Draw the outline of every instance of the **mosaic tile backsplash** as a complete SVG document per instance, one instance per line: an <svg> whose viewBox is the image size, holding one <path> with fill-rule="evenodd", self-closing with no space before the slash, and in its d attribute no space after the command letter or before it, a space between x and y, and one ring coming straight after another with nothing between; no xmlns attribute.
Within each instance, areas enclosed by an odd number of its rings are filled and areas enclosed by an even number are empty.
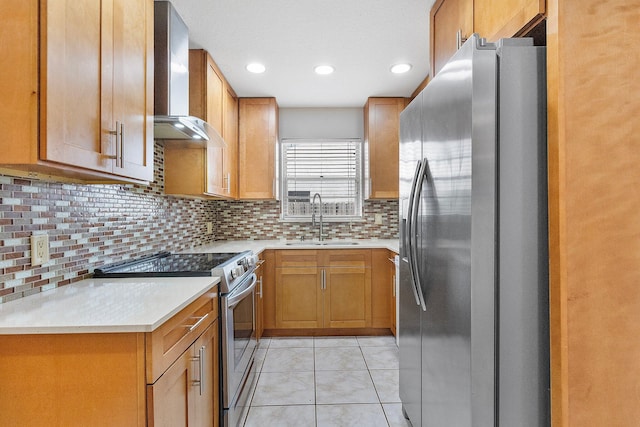
<svg viewBox="0 0 640 427"><path fill-rule="evenodd" d="M148 186L128 184L106 185L88 185L46 182L0 175L0 303L87 278L98 266L164 250L177 251L191 248L217 240L251 239L255 240L317 238L317 228L308 223L284 223L279 221L279 201L211 201L184 199L164 195L163 151L161 145L155 144L155 181ZM397 238L397 201L369 201L364 204L365 221L349 223L325 223L325 234L330 238ZM31 266L30 237L34 234L49 234L51 261L38 267ZM206 234L206 222L214 222L214 234ZM374 224L374 213L382 213L382 225Z"/></svg>
<svg viewBox="0 0 640 427"><path fill-rule="evenodd" d="M288 240L311 239L318 238L318 224L314 227L309 223L283 222L279 221L280 213L280 201L218 201L216 208L216 223L217 239L224 240L238 239L255 240L284 239ZM398 200L371 200L364 203L364 217L362 221L347 222L343 223L325 222L322 227L326 239L392 239L398 237ZM375 224L375 213L382 214L382 224Z"/></svg>
<svg viewBox="0 0 640 427"><path fill-rule="evenodd" d="M211 242L215 235L206 235L206 221L214 221L216 207L210 202L175 198L163 195L163 148L158 143L155 148L155 181L149 186L128 184L108 185L87 185L46 182L0 175L0 303L90 277L94 267L162 250L176 251ZM49 234L51 261L42 266L32 267L30 261L30 235L35 234Z"/></svg>

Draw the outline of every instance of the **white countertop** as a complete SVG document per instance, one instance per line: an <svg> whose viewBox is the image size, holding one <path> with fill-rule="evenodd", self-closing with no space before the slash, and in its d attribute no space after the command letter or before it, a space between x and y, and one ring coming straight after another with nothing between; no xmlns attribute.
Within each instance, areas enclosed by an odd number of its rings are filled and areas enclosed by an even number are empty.
<svg viewBox="0 0 640 427"><path fill-rule="evenodd" d="M100 279L92 279L81 281L9 302L0 305L0 334L40 334L75 333L151 332L203 294L220 281L218 277L170 277L172 278Z"/></svg>
<svg viewBox="0 0 640 427"><path fill-rule="evenodd" d="M323 245L318 245L316 241L296 241L274 240L249 240L227 241L218 241L211 244L204 245L193 248L184 252L195 253L219 253L228 252L232 253L250 250L257 254L268 249L350 249L385 248L398 253L399 247L399 241L396 239L374 239L362 240L328 240L322 241Z"/></svg>

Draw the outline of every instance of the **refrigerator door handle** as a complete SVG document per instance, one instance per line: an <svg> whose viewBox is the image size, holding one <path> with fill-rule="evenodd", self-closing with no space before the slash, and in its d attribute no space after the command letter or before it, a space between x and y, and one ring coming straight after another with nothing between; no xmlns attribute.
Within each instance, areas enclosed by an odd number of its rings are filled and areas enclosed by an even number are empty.
<svg viewBox="0 0 640 427"><path fill-rule="evenodd" d="M422 160L414 190L413 197L413 209L410 213L411 217L411 222L414 226L418 219L419 208L420 204L423 183L425 179L428 166L428 162L426 158ZM418 269L418 262L415 244L410 244L409 247L410 266L413 266L413 275L415 278L414 285L416 289L418 305L420 305L423 311L426 311L426 302L422 290L422 286L420 282L420 277ZM409 237L410 240L416 237L414 232Z"/></svg>
<svg viewBox="0 0 640 427"><path fill-rule="evenodd" d="M420 174L422 166L422 162L420 159L417 163L409 197L408 212L406 223L406 232L404 236L405 242L404 242L407 249L407 258L402 258L403 261L408 263L411 276L411 286L416 301L416 305L420 305L420 300L417 287L417 279L413 264L413 255L412 242L413 226L412 222L413 218L413 209L415 190Z"/></svg>

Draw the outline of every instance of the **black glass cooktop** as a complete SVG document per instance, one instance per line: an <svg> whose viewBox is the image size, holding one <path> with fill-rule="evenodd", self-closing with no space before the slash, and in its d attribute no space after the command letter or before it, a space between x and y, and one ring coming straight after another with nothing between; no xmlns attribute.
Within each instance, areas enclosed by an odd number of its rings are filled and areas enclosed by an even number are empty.
<svg viewBox="0 0 640 427"><path fill-rule="evenodd" d="M108 265L95 269L93 277L100 278L154 277L179 277L208 276L212 276L212 269L226 262L230 259L237 255L237 253L207 253L185 254L173 254L166 252L162 252L157 254L136 259Z"/></svg>

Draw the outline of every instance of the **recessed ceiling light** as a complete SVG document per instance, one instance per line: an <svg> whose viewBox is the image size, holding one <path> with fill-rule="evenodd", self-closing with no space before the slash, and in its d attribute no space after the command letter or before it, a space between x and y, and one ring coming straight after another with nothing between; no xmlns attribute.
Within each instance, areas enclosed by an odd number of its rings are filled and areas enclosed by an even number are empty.
<svg viewBox="0 0 640 427"><path fill-rule="evenodd" d="M334 72L334 67L333 67L329 65L318 65L320 66L316 66L315 69L314 69L317 74L324 75L330 74Z"/></svg>
<svg viewBox="0 0 640 427"><path fill-rule="evenodd" d="M257 63L251 63L246 66L246 68L249 72L258 74L261 73L265 72L266 68L263 64Z"/></svg>
<svg viewBox="0 0 640 427"><path fill-rule="evenodd" d="M391 68L391 72L397 74L405 73L409 71L412 67L411 64L401 63L403 64L397 64L392 66Z"/></svg>

